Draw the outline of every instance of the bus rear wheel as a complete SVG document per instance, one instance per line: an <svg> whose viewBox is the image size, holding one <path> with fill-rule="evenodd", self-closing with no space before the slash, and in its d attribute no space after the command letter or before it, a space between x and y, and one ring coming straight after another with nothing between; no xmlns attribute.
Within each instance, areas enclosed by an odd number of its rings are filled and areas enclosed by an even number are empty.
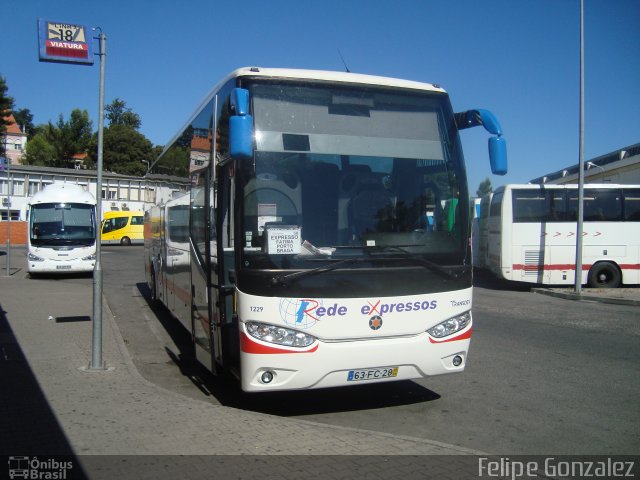
<svg viewBox="0 0 640 480"><path fill-rule="evenodd" d="M128 246L131 245L131 241L129 237L126 236L121 238L120 244L124 246Z"/></svg>
<svg viewBox="0 0 640 480"><path fill-rule="evenodd" d="M616 288L620 286L621 282L621 275L616 265L608 262L600 262L593 265L590 270L588 276L588 286L595 288Z"/></svg>

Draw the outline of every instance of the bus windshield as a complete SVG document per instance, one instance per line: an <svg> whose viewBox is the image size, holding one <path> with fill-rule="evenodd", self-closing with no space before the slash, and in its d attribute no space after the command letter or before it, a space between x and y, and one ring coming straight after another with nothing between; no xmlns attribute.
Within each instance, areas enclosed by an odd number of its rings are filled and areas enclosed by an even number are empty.
<svg viewBox="0 0 640 480"><path fill-rule="evenodd" d="M263 269L298 269L317 268L318 262L360 257L364 260L381 259L409 262L413 259L439 265L462 265L466 263L469 210L462 155L448 97L445 93L373 88L353 90L328 84L253 83L250 87L256 134L256 150L254 158L240 162L238 177L242 194L243 267Z"/></svg>
<svg viewBox="0 0 640 480"><path fill-rule="evenodd" d="M89 245L95 243L95 232L94 205L70 203L44 203L32 205L30 213L30 241L33 246Z"/></svg>

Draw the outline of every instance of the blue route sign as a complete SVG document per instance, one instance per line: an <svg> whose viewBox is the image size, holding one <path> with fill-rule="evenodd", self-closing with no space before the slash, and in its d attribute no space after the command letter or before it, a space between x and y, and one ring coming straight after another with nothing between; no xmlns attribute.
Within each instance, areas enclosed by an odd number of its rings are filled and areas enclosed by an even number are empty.
<svg viewBox="0 0 640 480"><path fill-rule="evenodd" d="M42 62L52 62L93 65L94 61L94 57L92 49L92 33L90 28L86 26L38 19L39 60Z"/></svg>

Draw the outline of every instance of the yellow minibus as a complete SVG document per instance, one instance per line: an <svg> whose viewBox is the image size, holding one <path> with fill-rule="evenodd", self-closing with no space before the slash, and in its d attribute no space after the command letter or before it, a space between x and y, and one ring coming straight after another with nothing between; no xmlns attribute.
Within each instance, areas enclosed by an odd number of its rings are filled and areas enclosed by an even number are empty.
<svg viewBox="0 0 640 480"><path fill-rule="evenodd" d="M104 218L102 223L101 240L101 244L119 244L124 245L139 244L143 243L144 236L143 232L144 222L143 218L144 214L142 211L110 211L104 213Z"/></svg>

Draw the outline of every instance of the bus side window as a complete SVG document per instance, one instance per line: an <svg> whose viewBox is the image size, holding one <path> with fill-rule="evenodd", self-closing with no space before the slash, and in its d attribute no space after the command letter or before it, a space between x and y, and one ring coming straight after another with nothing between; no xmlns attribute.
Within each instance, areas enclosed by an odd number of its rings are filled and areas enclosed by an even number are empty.
<svg viewBox="0 0 640 480"><path fill-rule="evenodd" d="M116 230L121 229L126 227L128 222L128 217L118 217L114 219L113 230Z"/></svg>
<svg viewBox="0 0 640 480"><path fill-rule="evenodd" d="M640 221L640 190L625 190L624 207L624 219L627 221Z"/></svg>
<svg viewBox="0 0 640 480"><path fill-rule="evenodd" d="M102 233L106 233L110 232L115 229L114 228L113 223L113 219L108 219L104 221L104 222L102 230Z"/></svg>

